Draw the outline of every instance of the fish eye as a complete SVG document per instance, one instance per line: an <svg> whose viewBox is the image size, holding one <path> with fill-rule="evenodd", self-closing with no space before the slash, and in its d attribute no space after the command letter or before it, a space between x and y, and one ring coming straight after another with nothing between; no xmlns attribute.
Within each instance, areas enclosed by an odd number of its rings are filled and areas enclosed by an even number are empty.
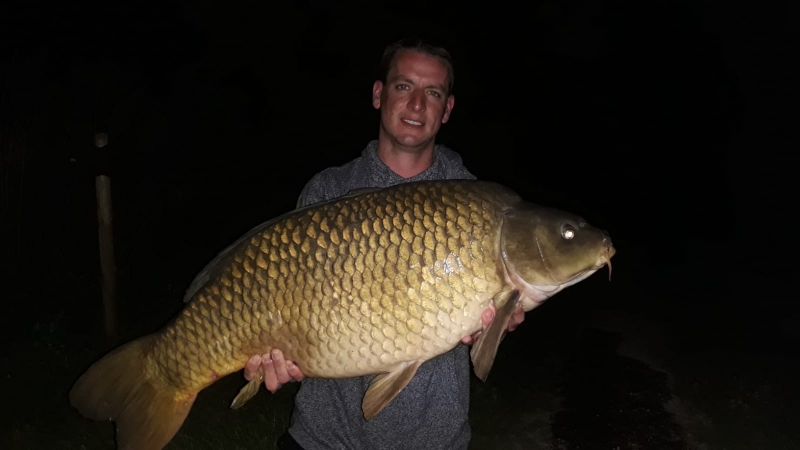
<svg viewBox="0 0 800 450"><path fill-rule="evenodd" d="M564 225L562 228L561 233L563 238L568 240L573 238L575 235L575 231L576 231L572 226L568 225Z"/></svg>

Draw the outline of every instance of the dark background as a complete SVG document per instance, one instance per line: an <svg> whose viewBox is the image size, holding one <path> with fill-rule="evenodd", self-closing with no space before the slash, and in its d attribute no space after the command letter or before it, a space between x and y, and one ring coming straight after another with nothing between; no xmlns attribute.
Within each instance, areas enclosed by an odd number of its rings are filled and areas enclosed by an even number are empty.
<svg viewBox="0 0 800 450"><path fill-rule="evenodd" d="M697 2L542 2L523 9L494 3L489 7L363 5L335 6L330 2L226 3L172 1L118 5L66 3L55 6L25 2L4 6L1 41L3 230L4 271L13 280L42 266L44 257L50 271L88 278L96 277L94 213L94 131L108 132L120 268L125 272L133 257L178 270L180 284L212 254L255 224L291 208L304 183L318 170L353 159L377 133L378 116L369 97L381 51L389 41L413 32L446 44L456 58L456 109L437 140L461 153L467 166L479 177L508 184L530 199L570 209L609 230L620 248L619 259L631 257L655 270L662 264L681 264L694 252L731 243L720 263L738 260L757 269L765 267L762 251L798 240L790 225L773 222L791 207L778 198L791 187L789 92L790 88L789 11Z"/></svg>
<svg viewBox="0 0 800 450"><path fill-rule="evenodd" d="M659 293L674 315L732 335L747 333L754 349L792 348L800 337L797 297L790 285L797 256L795 129L796 50L788 39L798 20L789 6L701 1L541 1L516 8L500 2L467 4L288 2L172 2L4 2L0 9L0 271L6 340L37 335L48 311L81 311L100 320L99 266L95 204L95 174L108 172L112 181L122 338L141 334L143 317L155 326L181 307L181 295L193 277L216 253L258 223L292 209L303 185L316 171L354 159L378 132L378 115L369 100L383 46L412 32L443 43L456 59L455 110L436 141L460 152L467 167L479 177L509 185L528 199L573 211L610 232L618 249L612 281ZM647 310L650 301L637 296L606 299L623 310ZM92 144L96 130L109 134L109 144L101 155ZM594 289L609 289L603 273L588 281ZM63 333L86 333L73 323ZM3 361L13 366L14 352Z"/></svg>

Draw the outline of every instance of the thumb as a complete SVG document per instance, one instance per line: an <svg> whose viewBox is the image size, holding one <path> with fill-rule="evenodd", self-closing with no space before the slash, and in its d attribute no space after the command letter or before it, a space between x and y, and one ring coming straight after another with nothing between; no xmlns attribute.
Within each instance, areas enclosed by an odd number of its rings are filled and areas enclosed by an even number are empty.
<svg viewBox="0 0 800 450"><path fill-rule="evenodd" d="M484 326L488 326L493 320L494 319L495 313L493 309L486 309L482 314L482 322Z"/></svg>

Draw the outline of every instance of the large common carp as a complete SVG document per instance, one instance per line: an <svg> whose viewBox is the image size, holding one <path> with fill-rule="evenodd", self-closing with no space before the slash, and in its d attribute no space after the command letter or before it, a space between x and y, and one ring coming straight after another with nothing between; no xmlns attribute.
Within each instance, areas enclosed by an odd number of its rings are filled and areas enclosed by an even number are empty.
<svg viewBox="0 0 800 450"><path fill-rule="evenodd" d="M579 282L607 264L615 252L608 235L573 214L525 202L517 194L495 183L469 180L406 183L383 189L359 192L291 212L258 226L219 254L197 276L186 292L187 307L161 330L122 345L91 366L70 391L70 403L89 419L116 421L118 448L129 450L162 449L182 425L198 393L219 378L242 369L252 355L265 353L276 346L309 377L338 378L376 374L361 405L367 421L381 410L410 382L420 364L457 346L462 338L482 329L481 313L494 300L498 314L472 347L471 356L476 374L485 380L512 312L519 302L527 312L567 286ZM256 379L244 387L231 406L239 407L258 391L260 380Z"/></svg>

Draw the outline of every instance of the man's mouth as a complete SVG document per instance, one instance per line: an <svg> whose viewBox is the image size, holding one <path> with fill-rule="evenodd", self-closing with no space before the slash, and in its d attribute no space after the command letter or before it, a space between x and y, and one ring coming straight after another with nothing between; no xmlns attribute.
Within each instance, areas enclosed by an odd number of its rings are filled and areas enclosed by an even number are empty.
<svg viewBox="0 0 800 450"><path fill-rule="evenodd" d="M403 122L413 126L422 126L422 123L420 122L408 119L402 119Z"/></svg>

